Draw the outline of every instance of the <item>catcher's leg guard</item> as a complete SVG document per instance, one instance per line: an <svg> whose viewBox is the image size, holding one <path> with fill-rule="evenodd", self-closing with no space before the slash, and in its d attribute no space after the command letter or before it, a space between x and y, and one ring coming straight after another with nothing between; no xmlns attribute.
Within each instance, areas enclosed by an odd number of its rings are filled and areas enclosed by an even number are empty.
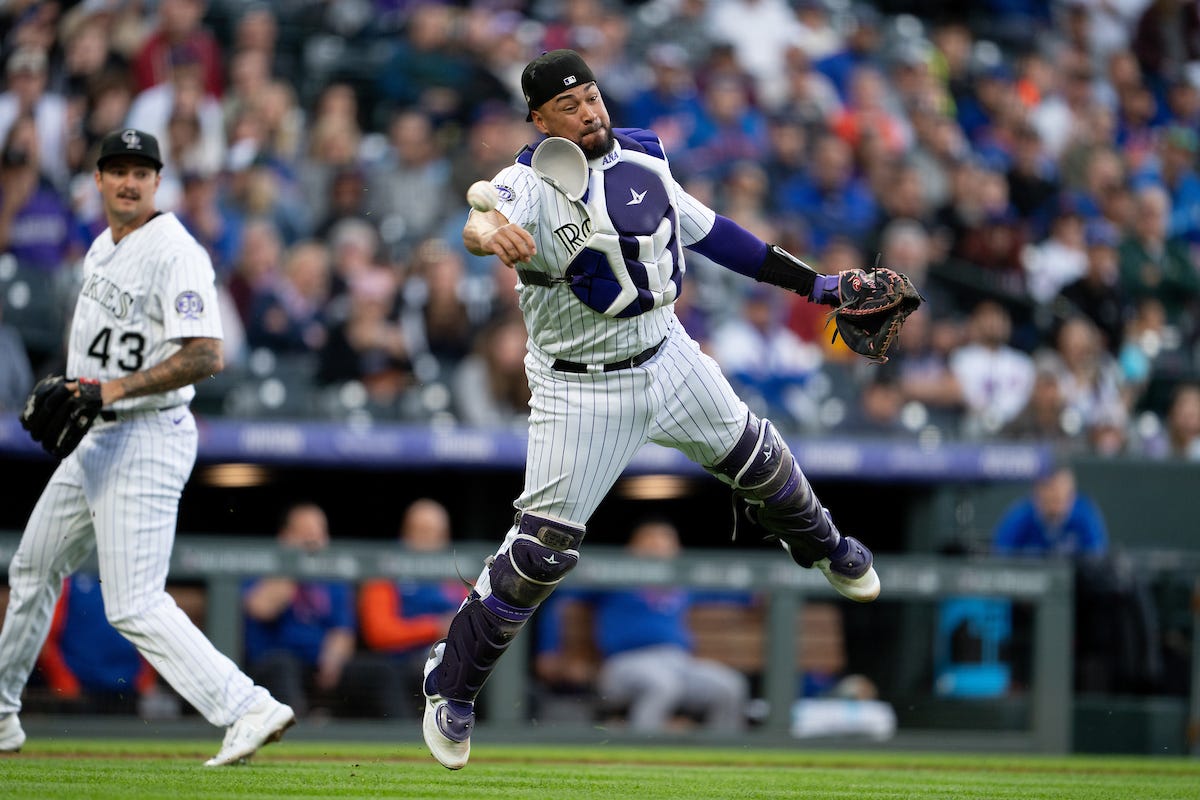
<svg viewBox="0 0 1200 800"><path fill-rule="evenodd" d="M778 538L794 560L805 568L817 566L843 595L859 601L874 599L879 589L870 551L854 538L842 536L819 501L783 439L768 420L760 420L751 412L742 436L729 454L708 471L732 486L736 498L745 503L747 516L770 535Z"/></svg>
<svg viewBox="0 0 1200 800"><path fill-rule="evenodd" d="M481 576L470 596L454 619L448 632L445 652L433 678L438 691L443 697L462 702L473 701L511 641L538 607L576 564L585 529L529 514L521 514L517 524Z"/></svg>

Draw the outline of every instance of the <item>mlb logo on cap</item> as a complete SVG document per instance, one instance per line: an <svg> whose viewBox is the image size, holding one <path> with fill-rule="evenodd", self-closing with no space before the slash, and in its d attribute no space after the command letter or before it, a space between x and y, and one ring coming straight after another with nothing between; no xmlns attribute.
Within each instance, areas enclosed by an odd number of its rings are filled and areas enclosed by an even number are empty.
<svg viewBox="0 0 1200 800"><path fill-rule="evenodd" d="M131 128L111 132L102 139L96 167L102 169L105 162L119 156L135 157L151 162L158 171L163 167L158 141L153 135Z"/></svg>
<svg viewBox="0 0 1200 800"><path fill-rule="evenodd" d="M523 71L521 78L522 88L530 113L568 88L577 84L584 85L595 81L594 74L580 55L576 51L565 49L558 49L543 54L529 63ZM531 121L531 113L526 119Z"/></svg>

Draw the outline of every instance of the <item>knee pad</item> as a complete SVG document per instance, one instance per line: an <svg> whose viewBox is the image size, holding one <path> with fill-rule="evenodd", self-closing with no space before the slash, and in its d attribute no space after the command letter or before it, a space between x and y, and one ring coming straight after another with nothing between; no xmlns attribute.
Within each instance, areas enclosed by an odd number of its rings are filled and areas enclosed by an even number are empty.
<svg viewBox="0 0 1200 800"><path fill-rule="evenodd" d="M493 559L488 570L490 594L483 599L486 606L503 618L523 622L541 602L545 600L579 561L578 548L585 534L585 529L523 512L518 520L516 532L505 547Z"/></svg>
<svg viewBox="0 0 1200 800"><path fill-rule="evenodd" d="M794 559L806 568L835 550L840 538L827 513L820 504L785 442L769 420L760 420L751 412L739 441L725 458L708 470L733 487L735 497L746 504L746 516L769 535L785 542Z"/></svg>
<svg viewBox="0 0 1200 800"><path fill-rule="evenodd" d="M719 479L731 485L738 494L752 501L765 501L787 486L795 463L789 448L770 421L757 418L753 413L749 413L745 427L738 441L728 455L707 470Z"/></svg>

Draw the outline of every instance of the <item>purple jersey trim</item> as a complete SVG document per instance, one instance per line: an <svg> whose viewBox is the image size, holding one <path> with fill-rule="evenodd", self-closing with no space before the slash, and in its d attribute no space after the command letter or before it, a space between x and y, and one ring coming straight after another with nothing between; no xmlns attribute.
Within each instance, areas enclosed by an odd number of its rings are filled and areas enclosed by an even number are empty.
<svg viewBox="0 0 1200 800"><path fill-rule="evenodd" d="M767 245L750 232L731 220L717 214L712 228L705 237L687 248L705 257L726 268L752 278L756 277L766 257Z"/></svg>

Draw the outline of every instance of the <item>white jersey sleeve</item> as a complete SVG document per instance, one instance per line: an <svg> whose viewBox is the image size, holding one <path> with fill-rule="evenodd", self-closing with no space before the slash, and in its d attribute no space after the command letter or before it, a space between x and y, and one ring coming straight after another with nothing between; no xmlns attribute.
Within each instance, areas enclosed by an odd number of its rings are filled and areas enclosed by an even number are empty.
<svg viewBox="0 0 1200 800"><path fill-rule="evenodd" d="M716 213L684 190L682 186L676 183L676 199L679 216L679 223L681 243L684 247L688 247L705 238L712 229L716 219Z"/></svg>
<svg viewBox="0 0 1200 800"><path fill-rule="evenodd" d="M152 317L161 320L164 339L177 340L200 337L222 339L223 335L215 282L215 274L209 255L181 226L180 235L164 253L157 270L156 279L152 285L147 310Z"/></svg>

